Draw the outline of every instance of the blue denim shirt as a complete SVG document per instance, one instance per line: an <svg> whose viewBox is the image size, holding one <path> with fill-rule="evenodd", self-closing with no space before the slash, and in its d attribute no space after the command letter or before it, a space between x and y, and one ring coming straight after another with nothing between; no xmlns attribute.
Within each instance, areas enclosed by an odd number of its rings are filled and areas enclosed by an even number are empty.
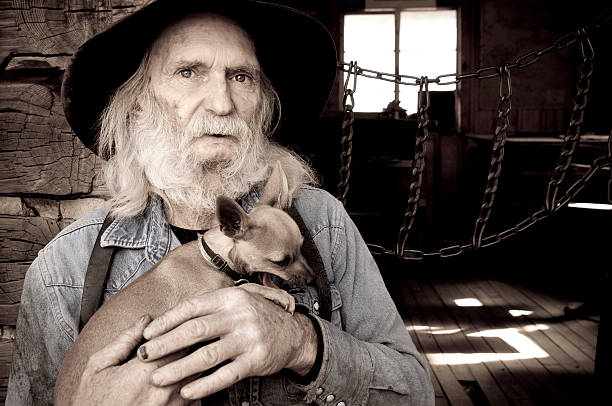
<svg viewBox="0 0 612 406"><path fill-rule="evenodd" d="M434 394L427 367L422 356L418 353L384 284L377 266L358 231L341 204L324 190L303 186L296 199L296 206L312 236L322 258L330 284L332 304L331 323L316 316L319 308L317 290L313 287L293 291L297 303L307 306L320 326L323 340L323 358L318 377L308 385L301 385L291 381L287 374L281 372L271 376L248 378L219 393L205 404L242 406L247 405L304 405L311 402L324 406L381 405L434 405ZM7 405L50 405L56 376L63 359L78 335L80 304L85 273L91 251L109 208L101 208L65 228L39 253L26 274L17 326L17 333L8 388ZM101 246L120 246L115 256L104 296L105 300L147 271L170 251L180 245L166 221L160 200L152 198L147 208L142 214L129 219L115 220L101 237ZM260 193L256 190L243 200L243 205L249 211L256 202Z"/></svg>

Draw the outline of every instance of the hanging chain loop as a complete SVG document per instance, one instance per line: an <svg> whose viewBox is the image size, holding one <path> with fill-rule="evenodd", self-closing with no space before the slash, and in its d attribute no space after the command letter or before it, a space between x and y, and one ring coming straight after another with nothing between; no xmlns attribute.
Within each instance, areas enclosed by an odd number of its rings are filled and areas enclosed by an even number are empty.
<svg viewBox="0 0 612 406"><path fill-rule="evenodd" d="M591 34L612 20L612 8L608 8L598 16L589 24L575 31L567 33L558 38L545 48L535 51L531 51L519 57L512 64L506 64L509 70L525 68L537 62L544 56L572 45L582 37ZM420 86L420 81L422 77L417 76L380 72L375 70L362 68L358 66L352 67L350 63L340 62L337 65L338 69L344 72L348 72L354 69L357 74L364 77L391 82L402 85ZM462 80L475 78L481 80L500 76L499 66L479 67L475 72L462 74L456 73L443 74L433 78L427 78L428 82L440 85L449 85L458 83Z"/></svg>
<svg viewBox="0 0 612 406"><path fill-rule="evenodd" d="M611 152L612 132L608 138L608 149L606 155L600 157L594 160L593 164L591 166L580 179L567 189L563 196L554 207L554 210L558 210L556 206L563 207L583 189L591 178L600 170L607 168L612 172L612 156Z"/></svg>
<svg viewBox="0 0 612 406"><path fill-rule="evenodd" d="M354 116L354 94L356 90L357 78L357 62L351 60L344 85L343 108L343 116L340 161L341 165L339 169L338 192L337 198L345 205L349 188L349 184L351 172L352 152L352 147Z"/></svg>
<svg viewBox="0 0 612 406"><path fill-rule="evenodd" d="M570 187L567 190L562 197L557 203L554 209L556 212L560 207L564 207L575 196L582 190L593 176L601 169L606 166L610 165L610 161L608 156L603 156L596 159L593 164L581 178Z"/></svg>
<svg viewBox="0 0 612 406"><path fill-rule="evenodd" d="M566 134L564 138L557 164L552 173L547 188L545 204L545 208L550 211L554 210L557 203L558 192L572 161L574 153L579 142L581 134L581 129L584 117L585 109L587 105L593 67L594 52L590 41L585 32L581 30L580 42L580 46L582 57L582 61L579 71L579 77L576 88L577 90L572 110L570 114L570 120Z"/></svg>
<svg viewBox="0 0 612 406"><path fill-rule="evenodd" d="M414 154L411 169L411 180L408 199L402 225L399 231L396 246L396 253L399 257L403 255L410 230L413 225L418 207L424 169L425 167L425 157L426 143L428 136L428 126L429 122L428 113L428 109L430 104L429 83L427 76L423 76L419 80L417 116L418 122L417 131L415 139Z"/></svg>
<svg viewBox="0 0 612 406"><path fill-rule="evenodd" d="M612 170L612 158L607 154L595 159L589 168L582 177L577 180L565 193L563 197L552 211L542 208L513 226L499 233L488 236L482 239L480 247L485 248L499 243L526 230L536 224L550 217L550 216L564 207L573 199L600 170ZM368 244L369 249L373 255L385 255L398 257L398 258L411 261L422 261L437 258L442 259L461 255L468 252L473 252L473 247L471 243L460 245L454 245L442 248L435 252L424 252L416 249L404 250L401 255L398 255L395 250L388 250L381 246Z"/></svg>
<svg viewBox="0 0 612 406"><path fill-rule="evenodd" d="M550 45L538 51L529 52L519 57L511 64L505 64L500 68L496 66L482 67L471 73L459 74L460 73L443 74L433 78L385 73L359 67L355 62L348 63L338 62L338 69L349 74L345 83L344 104L345 120L343 124L343 133L347 138L346 149L343 136L343 150L348 151L348 166L343 159L343 167L349 168L352 145L352 122L350 118L354 104L353 94L357 77L351 90L348 85L351 74L406 85L419 86L418 130L415 142L415 154L413 164L413 177L411 185L408 205L395 249L391 250L379 245L367 244L373 255L387 255L406 260L419 261L434 258L447 258L461 255L467 252L473 252L475 247L483 248L496 244L522 232L547 218L569 203L586 185L594 175L603 169L610 171L610 179L608 183L608 199L612 204L612 131L609 136L607 154L594 160L585 174L567 189L561 198L557 200L558 188L569 165L580 136L580 131L588 98L593 65L594 52L588 36L612 20L612 8L609 8L588 25L576 31L561 36ZM424 164L425 141L428 135L427 130L429 99L428 83L434 83L440 85L456 84L462 80L475 78L479 80L500 77L500 96L495 137L499 136L493 147L491 166L485 193L485 197L477 225L475 236L470 243L445 247L435 252L425 252L415 249L405 249L408 233L412 226L417 209ZM511 227L497 234L482 238L484 226L490 214L490 210L495 194L503 157L503 150L509 119L511 92L510 71L515 68L520 69L530 66L549 53L569 46L578 41L584 58L579 71L580 78L577 84L577 94L559 162L548 185L549 191L544 207Z"/></svg>
<svg viewBox="0 0 612 406"><path fill-rule="evenodd" d="M477 251L481 246L483 234L494 204L503 162L507 132L509 125L509 114L511 110L511 102L512 92L510 71L507 65L504 65L499 68L500 79L499 84L499 98L497 112L496 126L493 138L493 142L490 165L484 193L479 215L475 223L472 239L472 248Z"/></svg>

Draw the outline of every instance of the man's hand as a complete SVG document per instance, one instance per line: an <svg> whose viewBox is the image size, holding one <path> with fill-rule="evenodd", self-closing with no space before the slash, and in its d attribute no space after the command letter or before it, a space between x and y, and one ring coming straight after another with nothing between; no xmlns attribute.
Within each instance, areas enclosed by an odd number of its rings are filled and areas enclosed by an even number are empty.
<svg viewBox="0 0 612 406"><path fill-rule="evenodd" d="M150 385L150 373L167 361L156 363L144 363L135 358L122 365L121 362L128 358L133 349L140 343L144 329L150 321L149 316L143 316L135 325L124 331L114 341L91 356L82 375L78 389L72 401L72 405L110 405L114 406L119 404L140 405L182 405L190 403L182 399L178 393L180 386L176 385L161 387Z"/></svg>
<svg viewBox="0 0 612 406"><path fill-rule="evenodd" d="M200 399L228 387L246 377L270 375L287 368L301 375L306 375L314 364L317 352L317 336L311 321L308 317L298 313L292 315L265 298L236 287L230 287L201 295L183 302L153 321L144 331L144 337L151 340L139 348L138 354L141 359L151 361L201 342L219 339L200 348L188 355L158 369L151 377L153 384L164 387L214 367L228 360L232 360L210 374L185 385L179 393L186 399Z"/></svg>

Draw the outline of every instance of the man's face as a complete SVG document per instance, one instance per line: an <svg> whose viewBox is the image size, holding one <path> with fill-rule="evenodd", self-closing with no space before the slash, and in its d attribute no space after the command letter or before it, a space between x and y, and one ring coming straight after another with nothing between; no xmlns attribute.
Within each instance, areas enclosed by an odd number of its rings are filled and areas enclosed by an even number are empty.
<svg viewBox="0 0 612 406"><path fill-rule="evenodd" d="M175 115L180 125L184 128L197 114L209 114L215 116L237 116L247 123L251 123L259 107L261 100L259 65L252 41L244 31L234 23L222 17L208 14L191 15L166 28L154 43L151 56L150 77L151 88L156 98L167 106ZM202 134L190 142L189 148L200 163L230 160L238 150L240 141L234 136L226 135L222 137L214 134Z"/></svg>

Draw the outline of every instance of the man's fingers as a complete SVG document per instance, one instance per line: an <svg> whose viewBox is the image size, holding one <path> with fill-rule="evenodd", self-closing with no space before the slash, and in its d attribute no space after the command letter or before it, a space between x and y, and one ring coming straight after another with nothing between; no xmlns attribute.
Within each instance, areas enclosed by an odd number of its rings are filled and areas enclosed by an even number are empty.
<svg viewBox="0 0 612 406"><path fill-rule="evenodd" d="M159 317L152 321L143 333L145 338L149 340L162 334L172 329L188 320L215 312L224 307L246 299L245 295L249 295L245 290L234 287L209 292L194 298L191 298L180 303Z"/></svg>
<svg viewBox="0 0 612 406"><path fill-rule="evenodd" d="M208 316L195 318L187 321L172 330L154 338L141 346L138 351L138 357L144 361L150 361L158 359L174 352L191 346L199 342L207 341L221 336L231 331L234 321L232 318L233 314L221 313L217 313Z"/></svg>
<svg viewBox="0 0 612 406"><path fill-rule="evenodd" d="M241 345L241 341L236 337L228 336L212 343L206 344L189 355L168 364L156 370L151 376L151 380L154 385L163 386L176 383L188 377L207 371L229 359L234 358L244 350Z"/></svg>
<svg viewBox="0 0 612 406"><path fill-rule="evenodd" d="M92 355L89 361L89 366L95 370L91 372L97 372L109 367L117 365L126 359L132 351L140 342L143 337L143 332L145 328L151 320L151 316L144 315L132 326L122 332L119 336L106 346Z"/></svg>
<svg viewBox="0 0 612 406"><path fill-rule="evenodd" d="M208 295L204 295L193 298L191 298L180 303L153 321L144 331L144 337L149 340L162 334L193 318L207 314L209 312L210 300L206 300Z"/></svg>
<svg viewBox="0 0 612 406"><path fill-rule="evenodd" d="M184 386L180 392L182 398L187 399L198 399L203 398L224 389L241 380L247 377L248 366L248 362L244 356L240 356L230 363L220 368L211 375L198 379Z"/></svg>

